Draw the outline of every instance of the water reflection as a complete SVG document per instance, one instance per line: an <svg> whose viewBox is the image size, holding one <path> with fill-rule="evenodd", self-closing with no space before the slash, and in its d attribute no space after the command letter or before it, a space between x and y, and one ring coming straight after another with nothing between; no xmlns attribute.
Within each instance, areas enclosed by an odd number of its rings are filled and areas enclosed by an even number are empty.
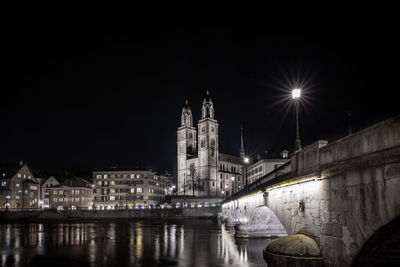
<svg viewBox="0 0 400 267"><path fill-rule="evenodd" d="M271 240L267 239L242 240L234 238L234 232L226 229L213 220L144 220L138 221L101 222L89 223L7 224L0 225L0 261L2 266L48 266L52 265L63 266L122 266L126 265L139 266L156 266L160 265L181 266L266 266L262 256L262 251Z"/></svg>

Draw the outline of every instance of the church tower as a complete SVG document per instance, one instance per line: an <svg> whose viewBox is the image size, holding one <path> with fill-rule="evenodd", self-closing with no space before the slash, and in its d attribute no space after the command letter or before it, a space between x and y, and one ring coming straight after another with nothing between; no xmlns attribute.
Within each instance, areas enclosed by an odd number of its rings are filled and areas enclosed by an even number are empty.
<svg viewBox="0 0 400 267"><path fill-rule="evenodd" d="M191 110L187 100L186 100L185 104L182 109L181 120L181 125L178 129L177 134L177 168L178 180L177 189L178 194L183 195L185 191L184 189L187 170L186 161L188 157L195 154L196 150L197 141L196 136L196 130L193 126L193 118ZM185 193L188 194L188 192Z"/></svg>
<svg viewBox="0 0 400 267"><path fill-rule="evenodd" d="M219 188L219 182L217 169L218 163L219 148L218 145L218 124L214 117L214 107L208 89L203 100L202 109L202 117L198 124L198 174L201 180L204 185L205 191L199 192L199 196L218 196Z"/></svg>

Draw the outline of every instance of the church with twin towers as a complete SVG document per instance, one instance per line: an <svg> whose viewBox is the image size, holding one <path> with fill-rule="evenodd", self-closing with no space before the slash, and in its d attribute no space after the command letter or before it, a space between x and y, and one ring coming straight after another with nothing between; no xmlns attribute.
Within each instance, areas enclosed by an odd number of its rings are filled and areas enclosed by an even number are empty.
<svg viewBox="0 0 400 267"><path fill-rule="evenodd" d="M181 120L181 124L177 131L177 190L178 195L183 195L207 198L224 198L243 188L244 183L243 176L243 158L244 154L243 145L243 136L242 138L240 155L236 156L225 154L219 152L219 138L218 131L219 125L215 117L215 113L214 106L208 89L203 99L201 110L201 119L197 122L197 127L193 125L193 115L187 99L182 109Z"/></svg>

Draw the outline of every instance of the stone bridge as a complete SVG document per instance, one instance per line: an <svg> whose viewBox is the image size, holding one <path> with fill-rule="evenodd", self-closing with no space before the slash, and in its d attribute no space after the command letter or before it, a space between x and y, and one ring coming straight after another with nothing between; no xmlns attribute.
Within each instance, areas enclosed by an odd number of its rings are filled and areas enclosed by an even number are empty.
<svg viewBox="0 0 400 267"><path fill-rule="evenodd" d="M291 160L291 171L283 176L264 178L263 183L253 184L224 201L222 208L225 213L238 207L246 217L250 217L255 208L261 205L267 206L279 219L288 234L304 233L314 238L321 250L326 266L372 266L377 259L396 257L399 261L400 227L400 116L396 116L332 143L325 141L319 141L292 155ZM391 251L395 246L397 246L397 251Z"/></svg>

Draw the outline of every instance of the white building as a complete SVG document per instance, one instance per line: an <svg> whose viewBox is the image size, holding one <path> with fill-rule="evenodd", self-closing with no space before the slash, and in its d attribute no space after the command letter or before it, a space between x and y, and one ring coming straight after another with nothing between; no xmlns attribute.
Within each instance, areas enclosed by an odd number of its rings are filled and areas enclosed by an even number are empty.
<svg viewBox="0 0 400 267"><path fill-rule="evenodd" d="M51 176L42 184L41 189L41 195L42 207L45 208L49 208L50 206L50 200L51 188L60 184L57 179L53 176Z"/></svg>
<svg viewBox="0 0 400 267"><path fill-rule="evenodd" d="M177 182L178 190L178 194L191 196L219 198L224 198L244 187L242 173L243 172L242 159L239 157L220 153L219 148L218 123L214 115L214 107L208 90L202 104L202 116L198 123L196 129L193 125L193 116L187 100L182 110L181 119L181 125L178 129L177 134L177 173L178 177Z"/></svg>
<svg viewBox="0 0 400 267"><path fill-rule="evenodd" d="M270 153L272 154L265 154L259 157L257 161L247 167L247 171L245 176L245 180L247 177L248 185L254 182L283 165L289 161L290 161L289 154L288 150L284 150L278 154Z"/></svg>

